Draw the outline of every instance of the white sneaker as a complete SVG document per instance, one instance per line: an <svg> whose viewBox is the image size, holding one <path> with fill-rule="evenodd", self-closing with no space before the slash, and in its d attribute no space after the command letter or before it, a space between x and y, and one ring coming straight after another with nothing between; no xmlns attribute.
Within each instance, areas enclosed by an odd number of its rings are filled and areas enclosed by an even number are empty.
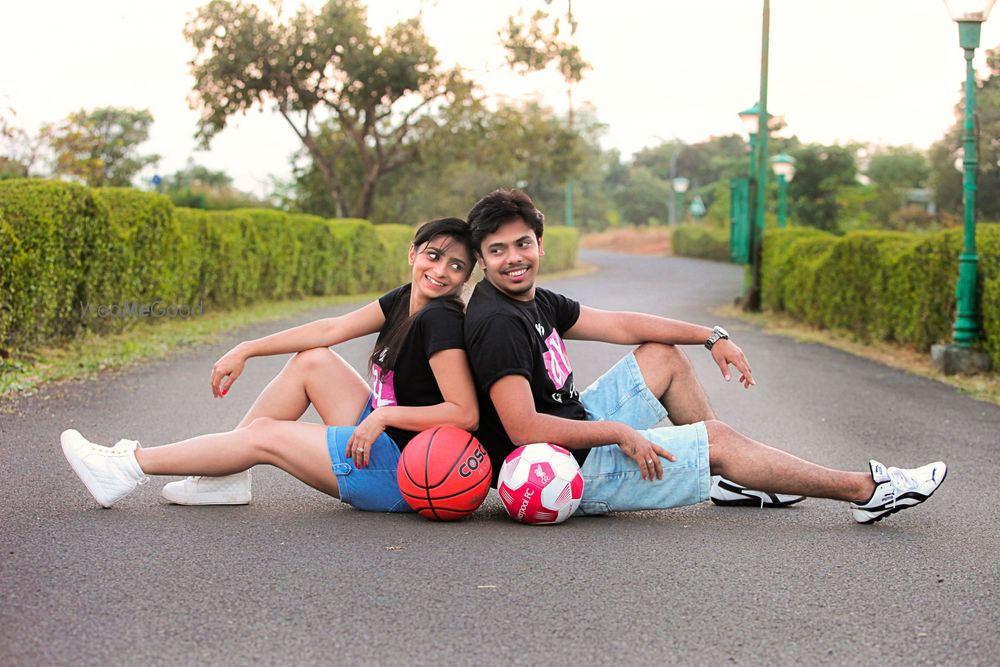
<svg viewBox="0 0 1000 667"><path fill-rule="evenodd" d="M871 460L869 464L872 478L876 486L871 498L865 503L850 503L851 514L856 521L863 524L874 523L893 513L922 503L932 495L944 480L947 474L947 465L940 461L913 469L887 468L877 461Z"/></svg>
<svg viewBox="0 0 1000 667"><path fill-rule="evenodd" d="M69 463L99 504L106 508L128 494L139 485L148 481L138 464L134 453L139 442L127 440L119 440L114 447L106 447L89 442L78 431L71 429L63 432L60 439L63 452Z"/></svg>
<svg viewBox="0 0 1000 667"><path fill-rule="evenodd" d="M805 496L771 493L749 489L724 478L720 476L713 476L710 491L710 499L714 504L722 506L749 506L762 508L767 507L786 507L805 500Z"/></svg>
<svg viewBox="0 0 1000 667"><path fill-rule="evenodd" d="M183 505L237 505L251 503L251 471L249 470L231 475L218 477L200 476L190 476L183 480L167 483L162 490L163 497L173 503Z"/></svg>

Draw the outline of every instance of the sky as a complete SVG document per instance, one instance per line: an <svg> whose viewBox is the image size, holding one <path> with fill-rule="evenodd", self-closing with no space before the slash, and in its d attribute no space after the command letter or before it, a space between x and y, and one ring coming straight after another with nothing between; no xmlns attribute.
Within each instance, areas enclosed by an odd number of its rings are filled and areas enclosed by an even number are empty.
<svg viewBox="0 0 1000 667"><path fill-rule="evenodd" d="M152 3L118 0L67 1L37 0L6 5L0 31L0 107L15 109L15 124L31 131L81 108L116 106L150 109L155 119L150 139L142 149L163 156L154 172L169 175L189 160L231 174L237 187L261 195L267 193L271 177L286 178L298 140L284 121L269 109L233 119L205 152L193 140L198 115L187 103L193 84L189 63L194 54L181 31L202 1L168 0ZM929 146L953 124L965 74L957 28L941 0L771 0L768 106L772 114L785 116L786 133L807 142ZM692 143L716 135L744 132L736 113L752 105L759 96L762 0L577 0L571 5L579 27L574 39L593 68L574 89L574 102L591 105L607 128L602 143L627 157L642 148L676 138ZM459 64L491 99L540 97L558 110L566 109L566 85L553 71L520 76L508 70L497 34L517 8L565 13L568 0L508 0L370 0L368 17L375 31L419 13L443 64ZM982 45L974 64L985 71L985 49L1000 46L1000 9L983 26ZM286 13L301 3L285 1Z"/></svg>

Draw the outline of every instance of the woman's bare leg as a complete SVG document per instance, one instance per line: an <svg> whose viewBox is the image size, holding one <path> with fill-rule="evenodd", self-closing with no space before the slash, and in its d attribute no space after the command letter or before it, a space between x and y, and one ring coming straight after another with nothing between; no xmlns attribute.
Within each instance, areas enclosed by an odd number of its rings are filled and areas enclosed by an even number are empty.
<svg viewBox="0 0 1000 667"><path fill-rule="evenodd" d="M324 422L329 425L342 425L355 423L370 393L367 383L344 359L328 348L316 348L295 354L286 364L282 370L264 389L239 424L238 428L247 426L257 418L269 418L281 421L297 421L312 403Z"/></svg>
<svg viewBox="0 0 1000 667"><path fill-rule="evenodd" d="M141 469L147 475L225 476L239 472L259 464L274 465L321 492L339 498L339 487L331 466L326 441L327 426L290 421L280 421L268 418L257 418L246 426L229 432L205 435L162 446L136 449L135 455Z"/></svg>

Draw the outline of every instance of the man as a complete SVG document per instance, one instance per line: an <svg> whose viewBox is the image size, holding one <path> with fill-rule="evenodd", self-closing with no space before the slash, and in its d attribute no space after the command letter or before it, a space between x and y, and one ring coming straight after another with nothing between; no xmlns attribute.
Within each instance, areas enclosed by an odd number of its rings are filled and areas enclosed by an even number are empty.
<svg viewBox="0 0 1000 667"><path fill-rule="evenodd" d="M552 441L570 449L580 463L586 485L579 511L584 514L669 508L708 500L711 475L722 475L736 490L759 489L761 498L771 493L848 500L853 517L858 523L873 523L894 512L922 503L939 487L948 470L942 461L907 471L870 461L868 473L831 470L752 440L717 420L686 356L676 346L705 345L728 381L734 366L745 389L755 384L745 355L724 330L638 313L601 311L534 285L542 255L543 217L526 194L517 190L498 190L481 199L468 214L473 245L485 275L470 298L465 323L466 344L480 397L480 438L490 454L495 475L507 454L520 444ZM592 340L638 346L582 393L577 392L563 339ZM675 426L652 428L668 415Z"/></svg>

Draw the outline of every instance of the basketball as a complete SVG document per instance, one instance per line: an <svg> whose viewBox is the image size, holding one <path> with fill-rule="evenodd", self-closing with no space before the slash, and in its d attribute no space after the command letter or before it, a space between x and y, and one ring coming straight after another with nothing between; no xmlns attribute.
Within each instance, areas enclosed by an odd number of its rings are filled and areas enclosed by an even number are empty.
<svg viewBox="0 0 1000 667"><path fill-rule="evenodd" d="M412 439L404 448L397 469L397 479L403 497L413 510L428 519L447 521L463 518L478 508L488 494L492 473L490 461L482 444L468 432L454 427L442 426L425 430Z"/></svg>

